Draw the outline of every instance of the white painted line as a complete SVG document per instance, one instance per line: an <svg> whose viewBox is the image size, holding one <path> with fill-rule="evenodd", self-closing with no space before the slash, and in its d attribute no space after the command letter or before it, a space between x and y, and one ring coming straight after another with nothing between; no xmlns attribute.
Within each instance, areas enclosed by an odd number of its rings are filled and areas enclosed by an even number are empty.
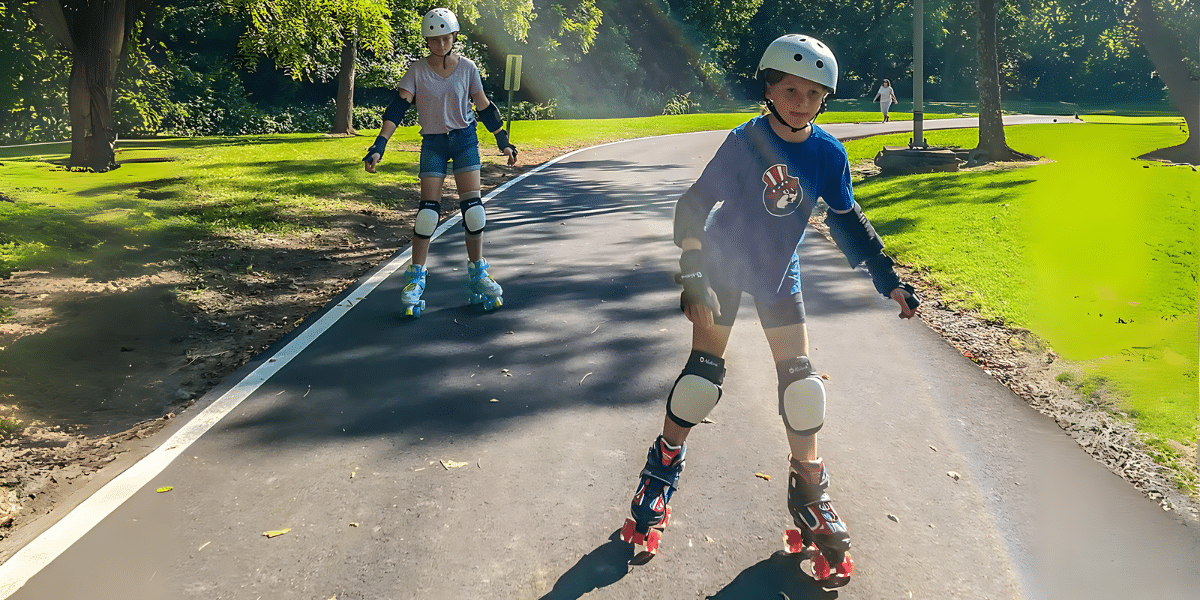
<svg viewBox="0 0 1200 600"><path fill-rule="evenodd" d="M411 260L411 248L390 259L385 265L362 282L320 318L219 398L199 413L155 450L115 478L15 554L0 566L0 600L9 597L161 472L192 444L353 308L357 301L371 293L380 284ZM585 148L552 159L496 188L481 200L486 202L516 183L563 159L591 148ZM455 214L435 230L432 240L462 220L461 215Z"/></svg>

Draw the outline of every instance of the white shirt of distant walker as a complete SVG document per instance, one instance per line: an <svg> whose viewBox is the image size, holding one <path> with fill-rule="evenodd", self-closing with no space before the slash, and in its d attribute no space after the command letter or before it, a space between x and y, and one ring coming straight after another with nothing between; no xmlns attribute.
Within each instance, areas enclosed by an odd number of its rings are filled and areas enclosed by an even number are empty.
<svg viewBox="0 0 1200 600"><path fill-rule="evenodd" d="M898 102L894 93L894 88L888 84L884 84L880 88L876 96L880 102L890 105L891 103Z"/></svg>

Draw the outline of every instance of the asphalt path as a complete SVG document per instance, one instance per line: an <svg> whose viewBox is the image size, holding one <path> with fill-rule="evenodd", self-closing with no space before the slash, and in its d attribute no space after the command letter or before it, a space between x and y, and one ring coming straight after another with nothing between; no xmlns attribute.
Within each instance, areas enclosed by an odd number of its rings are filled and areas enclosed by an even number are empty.
<svg viewBox="0 0 1200 600"><path fill-rule="evenodd" d="M1068 436L919 322L896 319L897 310L820 235L809 235L801 249L814 365L828 375L829 407L821 440L836 506L851 529L857 574L845 589L823 592L781 550L781 532L791 525L785 506L788 451L777 408L775 370L750 298L746 297L730 342L723 401L689 439L688 460L661 555L645 566L628 567L631 550L616 538L649 444L661 425L664 398L689 353L690 331L671 280L679 253L670 240L673 201L696 177L726 134L712 132L625 141L573 153L510 185L490 198L487 256L506 291L502 310L484 315L465 307L465 254L457 225L432 243L425 315L413 321L397 316L405 253L384 265L189 411L191 419L156 437L154 451L69 511L0 567L0 599L419 599L870 598L1195 598L1200 534L1091 460ZM840 138L908 127L908 123L828 125ZM926 129L956 124L929 120Z"/></svg>

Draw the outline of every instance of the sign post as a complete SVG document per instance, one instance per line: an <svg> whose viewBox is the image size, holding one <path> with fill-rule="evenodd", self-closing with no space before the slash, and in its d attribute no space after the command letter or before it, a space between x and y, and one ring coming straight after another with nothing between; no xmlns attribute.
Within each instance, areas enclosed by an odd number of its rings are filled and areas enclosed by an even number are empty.
<svg viewBox="0 0 1200 600"><path fill-rule="evenodd" d="M522 55L510 55L507 56L504 84L504 89L508 91L507 109L506 112L508 117L506 125L506 132L511 133L512 110L513 92L520 90Z"/></svg>

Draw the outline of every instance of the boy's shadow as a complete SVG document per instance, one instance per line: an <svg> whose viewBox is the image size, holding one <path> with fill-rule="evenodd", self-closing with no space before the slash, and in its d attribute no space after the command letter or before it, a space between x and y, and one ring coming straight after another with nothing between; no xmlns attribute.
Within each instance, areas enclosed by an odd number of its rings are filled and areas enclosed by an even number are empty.
<svg viewBox="0 0 1200 600"><path fill-rule="evenodd" d="M824 590L807 574L800 570L798 556L777 552L770 557L744 570L731 582L715 594L708 596L706 600L832 600L838 597L837 592ZM618 530L608 537L608 541L584 556L558 579L551 591L538 600L577 600L594 590L608 586L622 579L630 570L629 561L633 556L632 546L621 541Z"/></svg>
<svg viewBox="0 0 1200 600"><path fill-rule="evenodd" d="M632 546L620 540L619 535L620 530L616 530L609 537L607 542L580 558L578 562L559 578L550 592L543 596L538 600L576 600L593 590L613 584L625 576L629 571L629 561L633 556Z"/></svg>
<svg viewBox="0 0 1200 600"><path fill-rule="evenodd" d="M837 592L825 590L806 573L801 571L799 557L780 551L768 558L744 570L731 582L715 594L708 596L706 600L830 600L838 597Z"/></svg>

